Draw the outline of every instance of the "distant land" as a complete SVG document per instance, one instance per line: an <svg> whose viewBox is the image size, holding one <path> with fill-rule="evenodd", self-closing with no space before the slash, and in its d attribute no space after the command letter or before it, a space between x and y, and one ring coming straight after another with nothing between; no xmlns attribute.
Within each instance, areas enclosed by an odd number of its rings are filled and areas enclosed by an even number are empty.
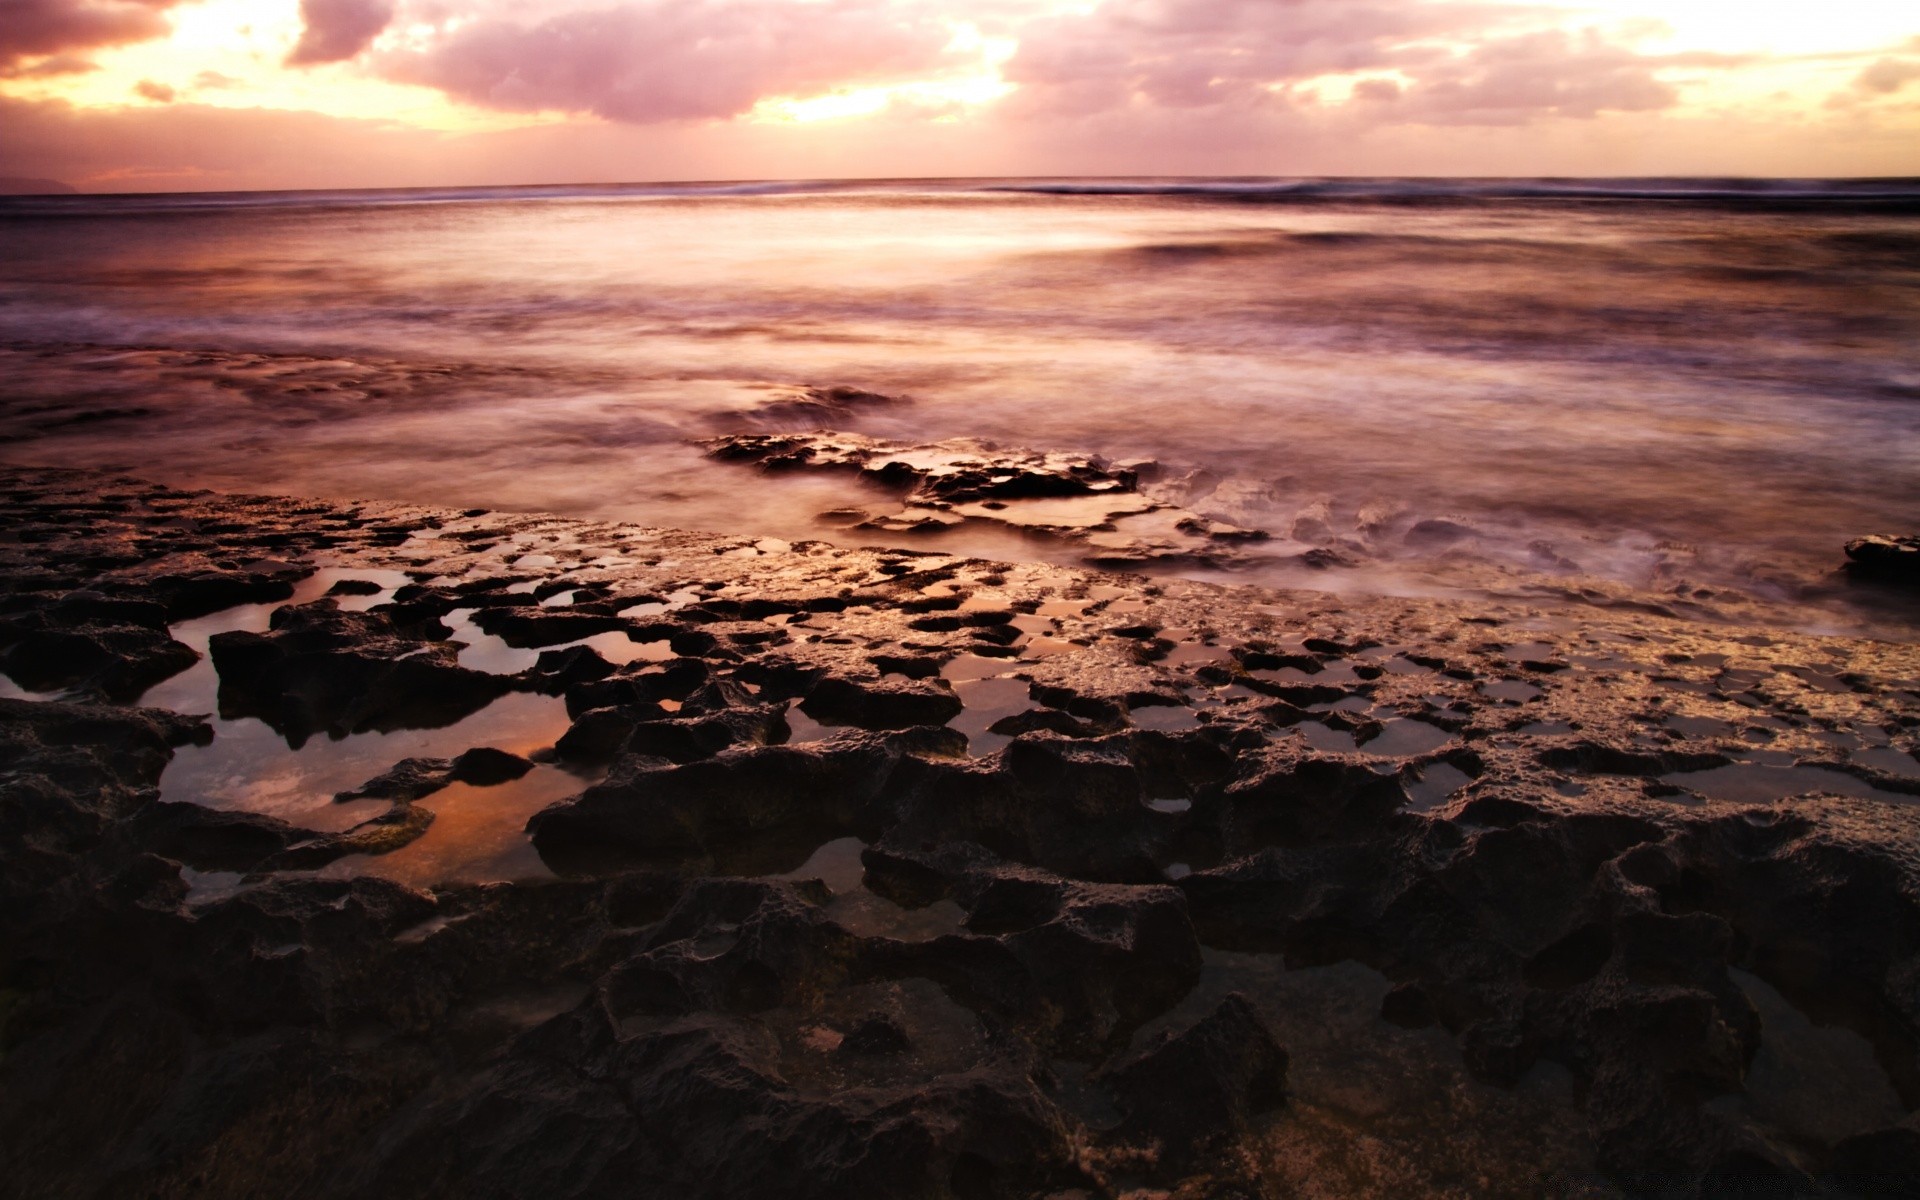
<svg viewBox="0 0 1920 1200"><path fill-rule="evenodd" d="M65 195L78 194L78 189L68 184L52 179L0 176L0 195L31 195L60 194Z"/></svg>

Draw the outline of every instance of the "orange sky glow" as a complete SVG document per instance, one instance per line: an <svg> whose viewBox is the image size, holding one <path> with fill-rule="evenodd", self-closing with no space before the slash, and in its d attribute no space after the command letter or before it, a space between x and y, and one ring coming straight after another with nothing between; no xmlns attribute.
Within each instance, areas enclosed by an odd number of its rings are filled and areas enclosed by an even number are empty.
<svg viewBox="0 0 1920 1200"><path fill-rule="evenodd" d="M1920 175L1920 9L1874 0L1829 0L1819 5L1723 0L985 0L191 0L0 0L0 176L58 180L94 192L699 179L1121 174L1308 175Z"/></svg>

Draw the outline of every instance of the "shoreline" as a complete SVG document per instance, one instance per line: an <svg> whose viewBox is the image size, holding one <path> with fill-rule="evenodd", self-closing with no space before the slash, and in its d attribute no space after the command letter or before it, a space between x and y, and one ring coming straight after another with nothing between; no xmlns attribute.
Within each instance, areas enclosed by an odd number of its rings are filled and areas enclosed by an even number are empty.
<svg viewBox="0 0 1920 1200"><path fill-rule="evenodd" d="M7 671L81 699L4 699L6 917L0 1168L47 1191L203 1185L208 1195L282 1189L296 1160L316 1193L382 1194L410 1185L594 1195L625 1178L719 1194L1118 1194L1139 1186L1281 1195L1312 1183L1346 1194L1522 1194L1556 1178L1580 1196L1760 1175L1834 1189L1920 1168L1920 1015L1912 964L1920 960L1920 655L1908 644L1607 611L1322 594L502 513L189 493L83 471L0 468ZM167 772L258 722L309 756L408 731L459 730L511 697L565 705L552 745L483 743L391 759L318 801L366 818L332 831L174 795ZM519 787L532 837L497 878L421 879L474 832L455 817ZM195 670L219 684L218 727L129 705ZM259 627L207 631L211 667L176 631L252 605ZM109 1117L85 1080L112 1075L145 1099ZM197 1113L193 1097L233 1087L254 1110ZM269 626L321 565L340 577ZM579 790L552 797L526 784L572 770ZM424 856L397 880L376 866Z"/></svg>

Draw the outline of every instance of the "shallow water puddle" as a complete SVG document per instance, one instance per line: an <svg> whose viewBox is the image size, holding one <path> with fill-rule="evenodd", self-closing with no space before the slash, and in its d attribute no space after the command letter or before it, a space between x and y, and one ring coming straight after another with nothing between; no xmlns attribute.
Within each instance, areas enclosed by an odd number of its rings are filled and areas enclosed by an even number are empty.
<svg viewBox="0 0 1920 1200"><path fill-rule="evenodd" d="M665 638L636 643L622 630L613 630L554 645L526 648L513 647L498 636L486 632L473 622L474 609L455 609L441 620L452 631L449 640L464 643L457 660L460 666L493 674L514 675L535 668L542 653L580 647L591 648L609 663L619 666L638 661L662 662L675 657Z"/></svg>
<svg viewBox="0 0 1920 1200"><path fill-rule="evenodd" d="M943 664L939 675L951 683L957 684L964 681L995 677L1015 669L1015 665L1007 660L971 654L961 654Z"/></svg>
<svg viewBox="0 0 1920 1200"><path fill-rule="evenodd" d="M662 601L643 601L620 610L615 614L625 619L659 615L687 607L704 599L704 594L696 589L684 588L673 591Z"/></svg>
<svg viewBox="0 0 1920 1200"><path fill-rule="evenodd" d="M1920 798L1884 791L1845 772L1814 766L1792 766L1757 763L1736 763L1700 771L1661 775L1661 781L1684 788L1710 799L1738 803L1771 803L1793 796L1824 793L1903 804L1920 803Z"/></svg>
<svg viewBox="0 0 1920 1200"><path fill-rule="evenodd" d="M1496 680L1480 683L1480 690L1490 698L1512 703L1523 703L1537 698L1543 694L1543 690L1535 685L1518 680Z"/></svg>
<svg viewBox="0 0 1920 1200"><path fill-rule="evenodd" d="M962 931L966 914L954 901L944 899L918 909L907 909L865 888L862 855L868 844L855 837L844 837L824 843L798 868L771 877L784 880L821 880L833 895L823 912L853 934L865 937L887 937L902 941L919 942Z"/></svg>
<svg viewBox="0 0 1920 1200"><path fill-rule="evenodd" d="M335 861L318 873L325 877L346 877L363 874L377 875L421 888L445 884L529 880L553 877L524 831L527 820L540 809L578 793L593 781L554 766L542 765L519 779L485 787L457 782L415 803L436 815L422 836L401 848L382 855L352 855Z"/></svg>
<svg viewBox="0 0 1920 1200"><path fill-rule="evenodd" d="M450 758L475 747L488 746L522 755L551 746L570 725L563 700L555 697L512 692L459 722L440 728L361 733L338 739L316 736L294 751L280 735L259 719L211 720L216 734L209 745L181 747L160 778L161 799L191 802L218 809L237 809L267 814L300 827L334 832L387 809L383 800L334 804L333 795L356 788L408 757Z"/></svg>
<svg viewBox="0 0 1920 1200"><path fill-rule="evenodd" d="M327 567L300 583L288 600L242 605L173 625L172 635L202 655L192 667L154 686L138 700L142 705L210 716L215 738L208 745L180 747L161 778L161 799L263 813L303 828L335 833L386 810L386 801L333 802L334 794L360 786L407 757L451 757L474 747L487 746L522 754L551 745L569 725L563 700L512 692L456 723L440 728L361 733L338 739L314 736L296 751L264 721L254 718L224 719L218 715L218 676L206 647L213 634L233 630L265 632L276 609L320 599L344 579L380 584L380 592L330 597L344 609L364 611L386 602L407 579L405 572Z"/></svg>
<svg viewBox="0 0 1920 1200"><path fill-rule="evenodd" d="M59 690L44 692L30 691L21 687L5 674L0 674L0 699L14 699L41 702L59 700L65 693Z"/></svg>
<svg viewBox="0 0 1920 1200"><path fill-rule="evenodd" d="M1889 747L1875 747L1851 751L1848 757L1851 761L1886 774L1909 779L1920 779L1920 762L1910 753Z"/></svg>
<svg viewBox="0 0 1920 1200"><path fill-rule="evenodd" d="M803 711L797 701L788 705L784 718L789 730L789 735L785 741L790 744L822 741L849 727L824 724Z"/></svg>
<svg viewBox="0 0 1920 1200"><path fill-rule="evenodd" d="M1397 718L1384 721L1382 732L1359 747L1363 753L1397 757L1414 757L1430 753L1454 741L1453 734L1435 725L1414 718Z"/></svg>
<svg viewBox="0 0 1920 1200"><path fill-rule="evenodd" d="M218 679L208 650L209 640L217 633L232 631L263 633L269 629L273 612L284 606L306 604L322 598L331 598L343 611L364 611L390 600L393 592L410 581L405 572L373 569L323 568L296 584L292 596L284 600L239 605L169 626L172 638L193 648L200 658L189 668L152 686L135 703L194 715L217 712ZM363 581L378 584L380 591L362 595L326 595L336 584L346 581Z"/></svg>
<svg viewBox="0 0 1920 1200"><path fill-rule="evenodd" d="M1154 705L1131 709L1128 714L1129 721L1135 728L1163 732L1180 732L1198 728L1201 724L1199 714L1193 709L1184 705Z"/></svg>
<svg viewBox="0 0 1920 1200"><path fill-rule="evenodd" d="M1408 799L1407 810L1425 812L1437 808L1473 781L1472 777L1450 764L1442 762L1423 767L1416 776L1403 784Z"/></svg>
<svg viewBox="0 0 1920 1200"><path fill-rule="evenodd" d="M981 757L990 754L1004 746L1011 740L1010 736L991 732L989 726L1000 720L1033 708L1027 681L1008 677L983 677L954 682L954 690L965 706L962 712L946 724L967 736L970 756Z"/></svg>

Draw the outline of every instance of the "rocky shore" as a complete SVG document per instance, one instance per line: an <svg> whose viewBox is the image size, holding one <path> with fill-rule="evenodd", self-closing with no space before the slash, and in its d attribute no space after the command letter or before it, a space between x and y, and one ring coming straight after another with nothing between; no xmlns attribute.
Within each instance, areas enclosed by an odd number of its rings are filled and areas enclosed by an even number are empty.
<svg viewBox="0 0 1920 1200"><path fill-rule="evenodd" d="M1692 622L1622 604L1603 611L1267 591L902 550L859 550L514 514L212 494L80 471L0 471L0 941L0 1195L1079 1197L1920 1195L1920 656L1911 645ZM897 519L1131 492L1133 481L1067 462L962 487L930 461ZM1168 511L1169 536L1231 548L1240 530L1187 525ZM804 447L765 437L720 448L757 462Z"/></svg>

